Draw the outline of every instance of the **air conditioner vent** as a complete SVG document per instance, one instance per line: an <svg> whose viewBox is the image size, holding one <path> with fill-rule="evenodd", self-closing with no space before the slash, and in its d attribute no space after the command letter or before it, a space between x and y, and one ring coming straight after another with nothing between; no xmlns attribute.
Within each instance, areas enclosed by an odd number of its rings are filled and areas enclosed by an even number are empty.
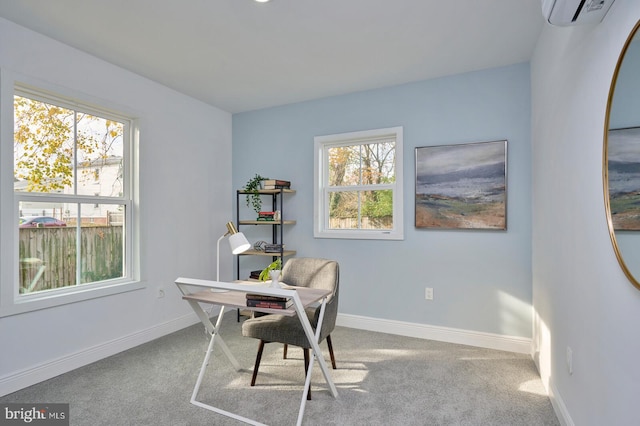
<svg viewBox="0 0 640 426"><path fill-rule="evenodd" d="M550 24L560 26L565 26L583 24L595 24L601 22L604 17L615 0L542 0L542 10L545 17Z"/></svg>

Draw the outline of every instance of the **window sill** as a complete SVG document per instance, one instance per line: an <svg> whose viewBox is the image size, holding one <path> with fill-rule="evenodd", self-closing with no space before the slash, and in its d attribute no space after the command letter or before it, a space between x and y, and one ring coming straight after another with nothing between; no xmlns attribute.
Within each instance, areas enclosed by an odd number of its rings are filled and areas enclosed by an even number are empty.
<svg viewBox="0 0 640 426"><path fill-rule="evenodd" d="M323 231L315 231L314 238L344 239L374 240L404 240L404 236L403 233L388 231L361 231L339 230L327 230Z"/></svg>
<svg viewBox="0 0 640 426"><path fill-rule="evenodd" d="M80 289L77 287L55 291L37 293L33 295L21 295L14 299L14 300L0 306L0 318L54 307L98 298L142 289L146 287L139 281L121 281L107 284L95 285L88 284L86 288Z"/></svg>

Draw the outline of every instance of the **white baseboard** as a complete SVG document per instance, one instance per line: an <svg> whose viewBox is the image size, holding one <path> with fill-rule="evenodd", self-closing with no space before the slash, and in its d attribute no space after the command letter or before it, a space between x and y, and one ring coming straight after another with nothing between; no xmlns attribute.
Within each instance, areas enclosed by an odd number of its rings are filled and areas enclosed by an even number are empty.
<svg viewBox="0 0 640 426"><path fill-rule="evenodd" d="M352 315L344 314L338 314L336 324L340 326L399 335L473 346L506 351L532 355L532 340L527 338L472 331L467 330L421 324Z"/></svg>
<svg viewBox="0 0 640 426"><path fill-rule="evenodd" d="M0 397L16 391L97 361L174 332L199 322L196 314L192 313L135 333L92 347L83 350L70 355L53 360L0 378Z"/></svg>
<svg viewBox="0 0 640 426"><path fill-rule="evenodd" d="M555 411L556 415L562 426L575 426L575 425L564 402L555 385L552 380L550 380L549 389L548 391L550 400Z"/></svg>

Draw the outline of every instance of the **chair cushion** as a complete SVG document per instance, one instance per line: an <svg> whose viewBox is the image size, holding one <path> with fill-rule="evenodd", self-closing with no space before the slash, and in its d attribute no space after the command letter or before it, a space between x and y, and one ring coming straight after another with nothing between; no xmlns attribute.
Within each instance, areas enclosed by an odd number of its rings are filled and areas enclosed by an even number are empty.
<svg viewBox="0 0 640 426"><path fill-rule="evenodd" d="M305 334L301 324L296 316L292 317L274 314L248 319L242 324L242 333L244 337L250 337L255 338L269 342L275 342L284 343L305 348L312 348ZM315 323L314 318L315 314L315 310L311 310L306 312L310 322L315 333ZM327 336L321 336L320 342Z"/></svg>

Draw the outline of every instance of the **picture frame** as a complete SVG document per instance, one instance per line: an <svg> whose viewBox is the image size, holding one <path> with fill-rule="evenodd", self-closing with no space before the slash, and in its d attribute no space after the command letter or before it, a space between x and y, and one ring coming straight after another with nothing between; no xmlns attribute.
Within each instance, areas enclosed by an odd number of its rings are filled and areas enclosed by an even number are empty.
<svg viewBox="0 0 640 426"><path fill-rule="evenodd" d="M614 231L640 231L640 127L628 127L630 128L609 129L607 139L607 182L609 199L610 215Z"/></svg>
<svg viewBox="0 0 640 426"><path fill-rule="evenodd" d="M447 145L416 147L415 152L415 228L452 229L474 229L507 230L507 140L494 141Z"/></svg>

